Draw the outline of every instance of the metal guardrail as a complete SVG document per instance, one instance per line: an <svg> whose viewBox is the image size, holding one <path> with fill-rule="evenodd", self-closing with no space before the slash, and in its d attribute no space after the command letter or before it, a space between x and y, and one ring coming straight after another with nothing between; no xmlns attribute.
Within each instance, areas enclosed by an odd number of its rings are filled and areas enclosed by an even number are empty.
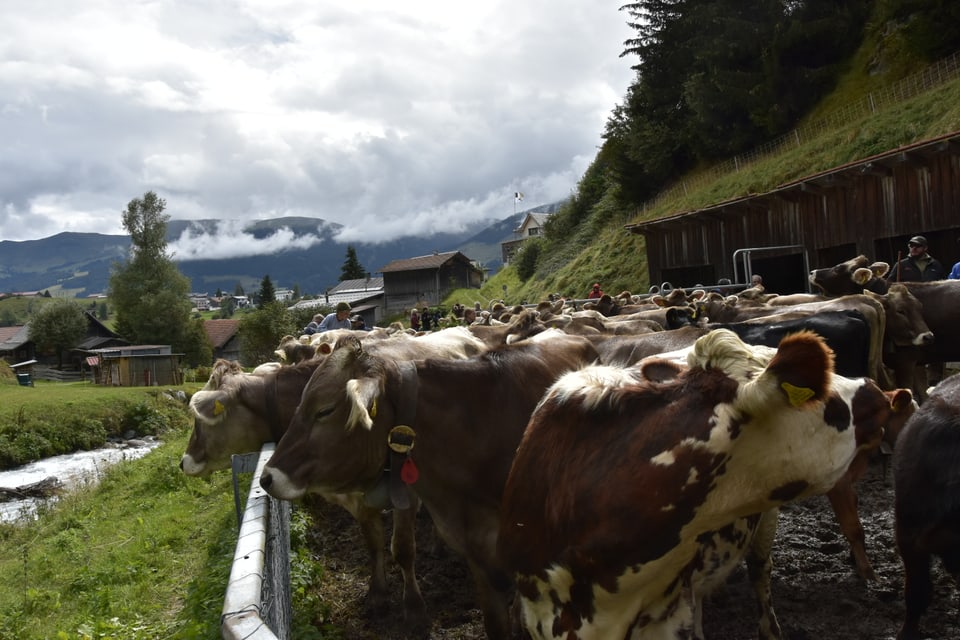
<svg viewBox="0 0 960 640"><path fill-rule="evenodd" d="M275 447L275 443L266 443L260 452L232 457L235 498L240 529L221 616L221 635L226 640L289 640L292 615L291 609L289 561L290 549L290 503L272 498L260 486L260 476ZM241 516L237 474L253 471L253 475L245 508Z"/></svg>

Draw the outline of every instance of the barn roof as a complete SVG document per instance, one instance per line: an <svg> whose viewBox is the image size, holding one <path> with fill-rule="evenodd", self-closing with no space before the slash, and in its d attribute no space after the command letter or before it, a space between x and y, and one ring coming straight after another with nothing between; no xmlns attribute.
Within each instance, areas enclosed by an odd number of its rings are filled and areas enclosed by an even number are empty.
<svg viewBox="0 0 960 640"><path fill-rule="evenodd" d="M449 251L451 252L436 253L429 255L411 258L395 260L378 270L382 273L423 270L428 269L437 269L454 259L459 259L470 264L470 260L465 255L458 251Z"/></svg>
<svg viewBox="0 0 960 640"><path fill-rule="evenodd" d="M10 327L0 327L0 351L11 351L19 347L29 341L29 325L21 325Z"/></svg>
<svg viewBox="0 0 960 640"><path fill-rule="evenodd" d="M214 319L204 321L204 329L213 348L221 348L239 331L240 321L231 319Z"/></svg>

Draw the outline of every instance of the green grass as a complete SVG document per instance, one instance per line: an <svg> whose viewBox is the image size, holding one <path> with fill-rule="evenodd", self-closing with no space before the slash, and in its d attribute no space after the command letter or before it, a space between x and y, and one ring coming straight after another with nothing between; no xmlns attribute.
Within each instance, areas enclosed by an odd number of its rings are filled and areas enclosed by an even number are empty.
<svg viewBox="0 0 960 640"><path fill-rule="evenodd" d="M89 482L39 510L38 519L0 526L0 637L22 640L75 639L172 640L220 639L220 616L238 531L229 472L219 472L207 479L187 478L178 467L190 435L190 421L183 407L175 410L141 413L141 419L157 421L162 444L144 458L118 463L102 472L98 483ZM0 426L6 433L31 429L9 424L11 399L31 406L31 411L82 415L94 423L111 405L154 406L148 389L87 388L53 385L31 389L12 387L0 379ZM303 532L310 527L307 514L295 508L292 572L299 584L294 600L295 638L324 638L311 624L319 598L313 587L318 568L304 548Z"/></svg>
<svg viewBox="0 0 960 640"><path fill-rule="evenodd" d="M131 430L138 435L159 435L168 425L184 417L184 409L170 392L179 390L188 395L203 383L171 388L151 387L124 388L95 385L89 382L63 383L35 380L33 387L19 386L4 363L0 377L0 470L51 456L100 447L111 437L119 437Z"/></svg>
<svg viewBox="0 0 960 640"><path fill-rule="evenodd" d="M19 525L0 525L0 611L0 637L24 639L73 638L218 638L220 609L236 538L236 520L230 495L229 475L216 476L210 482L188 478L177 467L189 433L184 427L169 433L161 446L143 459L119 463L106 471L96 486L84 486L62 498L55 506L45 509L37 521Z"/></svg>

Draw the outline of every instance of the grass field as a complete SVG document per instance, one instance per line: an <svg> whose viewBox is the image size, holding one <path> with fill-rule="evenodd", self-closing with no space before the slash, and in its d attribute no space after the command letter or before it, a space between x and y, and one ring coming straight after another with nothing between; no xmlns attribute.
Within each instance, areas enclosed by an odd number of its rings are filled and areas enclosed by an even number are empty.
<svg viewBox="0 0 960 640"><path fill-rule="evenodd" d="M0 378L0 442L28 438L33 426L59 425L60 441L74 425L111 422L119 415L128 415L124 428L156 432L163 444L142 459L121 462L101 473L99 481L84 485L39 510L38 519L0 527L0 638L27 640L115 639L119 640L220 639L220 614L238 531L229 472L220 472L207 479L187 478L178 467L192 427L182 405L163 399L156 388L115 389L85 384L39 383L35 388L22 387ZM293 574L308 585L314 582L310 573L315 570L307 554L298 554L294 538ZM297 638L326 638L308 624L295 620ZM306 608L296 603L315 598L308 587L298 592L294 612ZM295 509L294 532L304 529L296 521L307 517ZM116 407L138 407L134 417ZM194 389L179 387L187 394Z"/></svg>

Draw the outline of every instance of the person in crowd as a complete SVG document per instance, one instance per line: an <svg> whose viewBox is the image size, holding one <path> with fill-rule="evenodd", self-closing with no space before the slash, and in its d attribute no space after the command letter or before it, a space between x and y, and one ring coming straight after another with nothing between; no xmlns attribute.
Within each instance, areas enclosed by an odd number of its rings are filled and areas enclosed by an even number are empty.
<svg viewBox="0 0 960 640"><path fill-rule="evenodd" d="M594 283L588 295L588 299L600 299L603 295L603 291L602 291L599 283Z"/></svg>
<svg viewBox="0 0 960 640"><path fill-rule="evenodd" d="M358 315L354 315L350 317L351 328L354 330L358 330L365 331L369 329L365 326L365 321L362 316Z"/></svg>
<svg viewBox="0 0 960 640"><path fill-rule="evenodd" d="M948 276L948 279L960 280L960 260L954 264Z"/></svg>
<svg viewBox="0 0 960 640"><path fill-rule="evenodd" d="M316 332L320 333L335 329L351 329L350 315L351 307L348 302L341 302L336 305L335 312L329 314L323 318Z"/></svg>
<svg viewBox="0 0 960 640"><path fill-rule="evenodd" d="M317 332L319 325L322 321L324 316L321 314L315 314L312 319L311 322L306 325L303 330L303 333L307 335L311 335Z"/></svg>
<svg viewBox="0 0 960 640"><path fill-rule="evenodd" d="M419 311L416 307L411 309L410 316L410 324L411 328L415 331L419 331L421 327L421 319Z"/></svg>
<svg viewBox="0 0 960 640"><path fill-rule="evenodd" d="M933 281L943 279L945 275L945 271L941 263L928 253L928 246L926 238L921 235L915 235L908 242L908 256L898 261L888 273L886 279L891 282L912 281Z"/></svg>
<svg viewBox="0 0 960 640"><path fill-rule="evenodd" d="M477 311L473 308L465 308L463 312L463 323L466 327L472 324L477 321Z"/></svg>
<svg viewBox="0 0 960 640"><path fill-rule="evenodd" d="M751 287L763 286L763 280L761 275L757 274L753 274L751 277Z"/></svg>
<svg viewBox="0 0 960 640"><path fill-rule="evenodd" d="M432 312L428 309L424 309L424 311L420 314L421 330L428 332L433 330L433 323L434 317Z"/></svg>

